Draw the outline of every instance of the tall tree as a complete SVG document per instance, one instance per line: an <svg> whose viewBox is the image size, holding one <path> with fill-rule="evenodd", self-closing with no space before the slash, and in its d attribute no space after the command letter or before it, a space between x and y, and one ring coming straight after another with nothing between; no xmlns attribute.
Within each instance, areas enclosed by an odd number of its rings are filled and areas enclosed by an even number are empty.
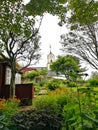
<svg viewBox="0 0 98 130"><path fill-rule="evenodd" d="M67 2L66 6L63 6L63 8L66 8L67 13L63 12L65 13L62 13L62 17L61 18L62 24L67 23L67 22L74 26L74 30L78 25L86 25L96 22L98 19L98 1L96 0L67 0Z"/></svg>
<svg viewBox="0 0 98 130"><path fill-rule="evenodd" d="M58 15L62 16L62 14L63 14L67 11L65 7L64 9L65 3L68 1L66 0L39 0L41 1L35 0L30 0L30 1L26 6L26 8L29 12L31 14L34 16L39 15L43 15L45 13L50 13L54 15Z"/></svg>
<svg viewBox="0 0 98 130"><path fill-rule="evenodd" d="M64 57L60 57L54 62L50 65L51 71L52 69L55 73L56 72L57 75L62 74L64 75L66 79L71 81L75 81L80 77L81 77L79 73L83 71L83 69L80 69L80 66L78 58L74 57L70 55L68 55Z"/></svg>
<svg viewBox="0 0 98 130"><path fill-rule="evenodd" d="M69 33L66 34L61 36L61 42L64 50L69 53L76 55L83 60L84 60L90 64L93 68L98 69L98 37L97 39L98 31L98 1L90 0L80 1L82 0L73 0L73 3L71 0L69 6L71 10L71 15L69 19L68 17L68 24L70 28L70 29Z"/></svg>
<svg viewBox="0 0 98 130"><path fill-rule="evenodd" d="M0 1L0 45L1 49L0 50L0 54L3 58L9 62L11 69L11 74L10 93L10 97L16 96L15 95L15 75L17 72L16 63L21 60L22 63L22 60L25 64L25 67L31 64L32 61L35 62L40 58L40 52L39 54L40 47L39 49L40 41L39 43L40 37L38 33L38 32L41 22L41 20L40 20L38 29L35 26L35 22L36 24L35 18L34 16L30 17L28 16L28 12L25 8L24 4L23 4L22 0L16 0L18 1L12 0L14 1L8 0L3 0L5 1Z"/></svg>
<svg viewBox="0 0 98 130"><path fill-rule="evenodd" d="M66 53L72 54L77 56L82 60L84 60L92 66L93 68L98 69L98 43L97 39L98 29L97 30L98 23L95 23L95 24L83 26L74 31L71 31L67 34L61 36L61 43L63 47L62 50L68 52Z"/></svg>

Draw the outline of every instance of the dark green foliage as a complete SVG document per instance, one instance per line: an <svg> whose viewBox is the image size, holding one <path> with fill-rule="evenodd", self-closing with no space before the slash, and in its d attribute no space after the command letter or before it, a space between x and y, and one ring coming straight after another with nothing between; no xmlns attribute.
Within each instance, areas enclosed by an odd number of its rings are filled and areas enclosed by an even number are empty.
<svg viewBox="0 0 98 130"><path fill-rule="evenodd" d="M59 108L60 104L57 103L58 98L54 96L55 97L52 96L44 95L40 97L38 97L35 99L33 104L34 108L36 108L38 110L47 109L47 108L51 110L52 110L53 113L58 113L59 112ZM65 98L65 100L66 100L66 99Z"/></svg>
<svg viewBox="0 0 98 130"><path fill-rule="evenodd" d="M93 87L97 87L98 85L98 79L97 78L93 78L88 80L89 86Z"/></svg>
<svg viewBox="0 0 98 130"><path fill-rule="evenodd" d="M98 85L98 72L96 71L94 72L92 72L90 79L87 80L89 81L87 81L90 87L97 87Z"/></svg>
<svg viewBox="0 0 98 130"><path fill-rule="evenodd" d="M33 79L37 76L39 76L39 73L36 71L34 70L28 73L23 75L23 76L24 79L28 78L29 79Z"/></svg>
<svg viewBox="0 0 98 130"><path fill-rule="evenodd" d="M61 57L57 57L59 58L54 62L52 63L50 67L52 71L54 71L57 75L58 77L59 74L63 74L67 80L74 81L75 81L81 77L81 75L79 73L83 71L83 69L81 69L79 59L77 57L69 55Z"/></svg>
<svg viewBox="0 0 98 130"><path fill-rule="evenodd" d="M30 3L27 4L26 7L30 14L31 15L35 16L38 15L43 15L43 14L48 12L49 13L54 14L52 15L59 14L63 11L64 12L66 12L66 9L63 9L63 4L67 2L67 0L51 0L53 1L49 0L45 0L47 1L43 0L38 1L36 0L30 0Z"/></svg>
<svg viewBox="0 0 98 130"><path fill-rule="evenodd" d="M68 104L64 106L63 111L64 121L63 126L64 124L64 130L97 130L98 128L97 111L97 107L95 101L95 97L93 88L87 87L89 88L81 88L77 87L77 92L74 96L76 96L77 100L73 101L74 102L69 102ZM72 98L76 99L74 97Z"/></svg>
<svg viewBox="0 0 98 130"><path fill-rule="evenodd" d="M60 130L61 128L61 124L62 116L58 114L58 115L55 114L51 111L53 110L51 110L47 108L48 109L43 109L39 111L31 110L23 111L19 113L14 116L14 120L17 125L18 130Z"/></svg>
<svg viewBox="0 0 98 130"><path fill-rule="evenodd" d="M76 87L78 85L74 82L69 82L68 85L70 87Z"/></svg>
<svg viewBox="0 0 98 130"><path fill-rule="evenodd" d="M19 106L28 106L32 105L32 99L24 98L22 98L20 104L19 102Z"/></svg>
<svg viewBox="0 0 98 130"><path fill-rule="evenodd" d="M14 123L12 122L14 121L8 120L6 120L6 116L1 112L0 113L0 130L17 130L17 129Z"/></svg>
<svg viewBox="0 0 98 130"><path fill-rule="evenodd" d="M49 81L47 84L48 89L52 91L53 90L58 89L56 88L60 88L60 84L59 80L54 79L54 80Z"/></svg>
<svg viewBox="0 0 98 130"><path fill-rule="evenodd" d="M63 108L66 104L67 106L68 97L64 94L59 95L57 96L57 100L56 103L58 104L59 110L61 113Z"/></svg>
<svg viewBox="0 0 98 130"><path fill-rule="evenodd" d="M73 12L69 21L72 23L79 23L83 25L85 24L88 25L93 23L97 21L98 19L97 14L98 16L98 1L96 0L70 0L69 5L69 7Z"/></svg>
<svg viewBox="0 0 98 130"><path fill-rule="evenodd" d="M44 81L39 82L39 86L43 87L46 83L45 79Z"/></svg>

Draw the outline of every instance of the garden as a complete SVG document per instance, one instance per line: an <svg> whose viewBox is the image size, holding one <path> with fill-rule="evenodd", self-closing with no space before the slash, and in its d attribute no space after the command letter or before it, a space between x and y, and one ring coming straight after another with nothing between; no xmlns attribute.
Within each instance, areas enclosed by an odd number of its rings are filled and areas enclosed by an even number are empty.
<svg viewBox="0 0 98 130"><path fill-rule="evenodd" d="M4 99L0 99L0 129L3 130L54 130L97 130L98 128L98 82L96 77L89 79L86 81L81 80L76 83L72 83L71 87L69 87L69 85L65 80L57 79L47 80L43 82L45 83L38 82L40 83L34 83L36 84L35 89L35 97L32 102L32 106L25 106L25 107L18 105L20 104L20 100L15 98L6 100ZM47 89L46 93L39 95L39 91L45 89Z"/></svg>
<svg viewBox="0 0 98 130"><path fill-rule="evenodd" d="M8 76L10 80L10 90L9 99L0 99L0 130L98 130L98 73L96 72L91 78L87 79L81 78L88 75L85 73L87 70L87 65L89 65L97 71L98 69L98 4L98 0L46 0L30 0L25 5L24 1L27 2L27 0L1 0L0 3L0 58L3 59L2 66L0 66L5 68L4 63L7 63L8 67L10 67L11 72ZM22 70L27 67L36 64L41 59L41 55L46 52L40 52L41 48L41 37L40 30L43 18L48 13L58 18L58 24L60 27L64 27L65 32L60 37L60 42L62 46L61 50L62 50L64 56L58 55L57 61L53 62L51 60L50 69L52 71L57 75L57 80L47 76L48 72L44 71L33 71L22 77L24 82L29 83L33 83L35 88L35 92L34 97L30 106L21 105L21 101L15 97L15 79L16 74L22 74ZM59 74L65 76L66 81L58 78ZM2 80L6 76L1 76L0 82L6 83ZM81 67L82 62L86 63L85 68ZM4 69L0 70L0 74L5 74ZM48 44L48 39L44 42ZM0 88L4 87L2 84ZM48 31L46 28L46 34ZM53 37L55 41L57 40ZM48 36L50 41L50 37Z"/></svg>

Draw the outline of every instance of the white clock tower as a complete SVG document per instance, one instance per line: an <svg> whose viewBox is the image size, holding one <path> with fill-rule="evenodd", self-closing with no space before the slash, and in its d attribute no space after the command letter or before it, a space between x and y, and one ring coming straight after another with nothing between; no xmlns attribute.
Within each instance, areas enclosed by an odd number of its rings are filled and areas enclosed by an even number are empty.
<svg viewBox="0 0 98 130"><path fill-rule="evenodd" d="M50 64L55 61L55 56L51 51L51 45L50 47L50 52L47 56L47 70L50 70Z"/></svg>

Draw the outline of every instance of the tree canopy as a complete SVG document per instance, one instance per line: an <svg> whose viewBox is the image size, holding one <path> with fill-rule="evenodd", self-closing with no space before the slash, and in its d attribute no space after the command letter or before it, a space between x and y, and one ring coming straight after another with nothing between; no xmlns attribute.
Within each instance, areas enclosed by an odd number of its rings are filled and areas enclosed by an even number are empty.
<svg viewBox="0 0 98 130"><path fill-rule="evenodd" d="M9 0L5 1L0 1L0 48L1 46L0 54L4 59L8 61L11 68L11 81L10 96L14 96L15 94L15 75L17 72L16 63L20 61L24 63L24 67L25 67L31 64L32 61L34 63L39 60L40 56L40 36L38 33L38 32L41 22L42 19L40 19L38 28L35 26L36 22L36 20L34 16L30 17L27 10L26 11L25 6L22 1L22 0L13 1Z"/></svg>
<svg viewBox="0 0 98 130"><path fill-rule="evenodd" d="M98 1L90 0L80 1L82 0L74 0L72 1L74 2L70 1L69 6L71 10L71 14L69 18L67 19L68 23L67 24L69 28L70 26L70 31L67 33L61 36L61 38L62 50L67 52L68 54L72 54L79 57L82 60L84 60L92 66L93 68L98 69L98 42L97 38L98 30Z"/></svg>
<svg viewBox="0 0 98 130"><path fill-rule="evenodd" d="M37 77L43 77L47 76L47 70L45 69L42 69L38 70L34 70L23 75L23 78L26 79L27 78L32 80Z"/></svg>
<svg viewBox="0 0 98 130"><path fill-rule="evenodd" d="M68 56L60 57L56 60L56 61L52 63L50 67L52 71L53 69L54 73L55 71L57 75L63 74L67 80L74 81L75 81L80 77L82 77L78 74L84 70L80 69L80 66L78 58L74 57L70 55L66 55Z"/></svg>
<svg viewBox="0 0 98 130"><path fill-rule="evenodd" d="M39 0L41 1L35 0L30 0L30 1L26 6L26 8L29 12L31 14L34 16L39 15L40 16L44 14L45 13L50 13L54 15L58 15L64 12L66 12L66 8L64 8L64 4L68 1L66 0Z"/></svg>
<svg viewBox="0 0 98 130"><path fill-rule="evenodd" d="M96 22L98 19L98 1L96 0L68 0L66 6L63 6L65 9L66 7L67 13L62 14L63 16L62 15L61 20L63 23L67 23L67 22L69 23L75 28L79 25L77 24L82 25L90 25L92 23Z"/></svg>

